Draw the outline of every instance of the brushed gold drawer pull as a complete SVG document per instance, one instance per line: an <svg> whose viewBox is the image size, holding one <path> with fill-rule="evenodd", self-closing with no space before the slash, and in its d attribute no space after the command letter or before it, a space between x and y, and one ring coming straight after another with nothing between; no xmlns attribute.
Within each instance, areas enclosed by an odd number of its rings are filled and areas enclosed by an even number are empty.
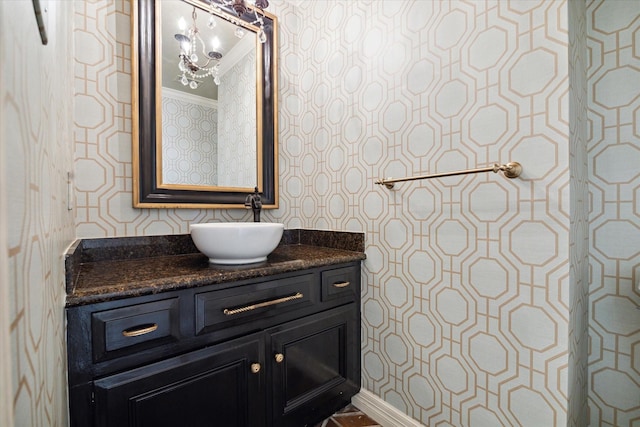
<svg viewBox="0 0 640 427"><path fill-rule="evenodd" d="M298 293L289 296L267 301L246 306L235 309L224 309L223 312L226 315L233 315L257 309L286 302L303 298L303 294L298 292Z"/></svg>
<svg viewBox="0 0 640 427"><path fill-rule="evenodd" d="M284 360L284 355L281 353L276 353L274 357L276 362L278 363L282 363Z"/></svg>
<svg viewBox="0 0 640 427"><path fill-rule="evenodd" d="M260 363L252 363L251 366L251 371L253 374L257 374L260 371L261 367Z"/></svg>
<svg viewBox="0 0 640 427"><path fill-rule="evenodd" d="M346 287L350 285L350 283L349 281L346 281L342 282L337 282L332 285L337 288L342 288Z"/></svg>
<svg viewBox="0 0 640 427"><path fill-rule="evenodd" d="M139 336L150 333L158 329L158 325L156 322L152 324L145 324L138 326L126 329L122 331L122 335L126 337L134 337Z"/></svg>

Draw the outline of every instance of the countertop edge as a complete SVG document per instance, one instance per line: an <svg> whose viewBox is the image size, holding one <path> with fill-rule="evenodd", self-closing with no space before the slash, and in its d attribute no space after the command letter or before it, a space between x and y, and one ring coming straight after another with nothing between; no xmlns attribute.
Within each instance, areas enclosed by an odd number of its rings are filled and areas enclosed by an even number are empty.
<svg viewBox="0 0 640 427"><path fill-rule="evenodd" d="M335 254L328 255L309 260L293 260L264 265L260 264L253 268L237 269L224 273L206 274L199 273L178 275L173 277L158 278L136 282L131 282L131 286L127 289L119 289L115 290L111 287L101 287L87 288L79 291L75 287L67 294L65 307L68 308L135 297L150 295L179 290L229 282L252 279L320 267L366 260L365 252L358 252L335 249ZM289 246L307 246L305 245L284 245Z"/></svg>

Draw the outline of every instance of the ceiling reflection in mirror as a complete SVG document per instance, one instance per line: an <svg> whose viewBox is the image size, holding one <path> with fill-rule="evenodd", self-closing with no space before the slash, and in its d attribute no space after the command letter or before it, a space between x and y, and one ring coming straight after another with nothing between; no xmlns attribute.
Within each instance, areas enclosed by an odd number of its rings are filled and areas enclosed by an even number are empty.
<svg viewBox="0 0 640 427"><path fill-rule="evenodd" d="M277 208L277 83L276 18L265 11L249 7L238 15L230 6L215 6L208 0L133 0L134 13L132 38L133 54L133 183L134 207L145 208L215 208L244 207L244 199L258 187L265 208Z"/></svg>
<svg viewBox="0 0 640 427"><path fill-rule="evenodd" d="M258 185L256 109L257 53L257 34L250 28L239 27L209 10L204 10L181 0L163 0L159 2L162 30L162 142L158 164L160 186L167 188L176 185L234 188L253 188Z"/></svg>

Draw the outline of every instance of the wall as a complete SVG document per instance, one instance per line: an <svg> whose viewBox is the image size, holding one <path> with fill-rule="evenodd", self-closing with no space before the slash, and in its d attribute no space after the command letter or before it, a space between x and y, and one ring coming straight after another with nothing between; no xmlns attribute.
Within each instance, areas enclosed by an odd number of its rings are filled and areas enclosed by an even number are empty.
<svg viewBox="0 0 640 427"><path fill-rule="evenodd" d="M220 123L218 129L219 150L218 165L221 186L236 187L255 187L257 183L256 164L255 159L257 155L255 138L257 126L256 119L256 74L255 70L256 58L255 51L250 51L229 70L220 76L222 82L219 88Z"/></svg>
<svg viewBox="0 0 640 427"><path fill-rule="evenodd" d="M588 58L586 44L586 3L582 1L568 1L569 64L569 149L570 153L569 162L570 181L569 186L569 214L570 218L569 243L570 272L569 279L569 314L569 356L567 382L568 410L571 415L570 426L588 426L588 367L588 336L587 332L588 318L589 269L588 262L588 181L587 140L587 64Z"/></svg>
<svg viewBox="0 0 640 427"><path fill-rule="evenodd" d="M2 382L1 396L10 398L16 426L67 426L66 364L64 308L65 298L63 253L75 236L73 216L67 209L67 172L73 170L72 134L73 63L64 59L73 57L72 18L72 4L68 2L49 2L45 20L48 34L48 45L41 44L32 3L23 1L0 2L0 45L2 69L0 89L1 115L0 137L4 152L0 169L2 192L6 197L0 207L0 215L8 230L2 241L2 280L8 280L8 299L0 305L8 305L9 329L2 321L0 335L10 339L11 377ZM0 416L1 425L15 425L6 420Z"/></svg>
<svg viewBox="0 0 640 427"><path fill-rule="evenodd" d="M632 322L639 296L631 284L638 279L638 254L630 243L638 230L636 158L638 145L636 86L624 86L637 80L637 21L627 2L514 1L510 2L336 1L296 3L273 0L271 8L280 22L280 209L264 213L266 218L294 227L365 231L368 258L364 265L363 330L363 386L427 425L585 425L584 397L588 383L591 424L618 425L637 413L637 325ZM111 3L88 3L78 10L76 22L91 22L76 31L76 44L88 43L76 60L76 103L87 101L94 112L76 120L77 235L83 237L186 233L189 222L248 219L250 214L241 210L132 210L130 188L129 2ZM524 165L524 176L514 181L490 174L400 184L394 192L372 184L376 178L453 170L518 160ZM105 54L100 63L82 57L96 47ZM586 103L589 107L588 135L583 130ZM590 250L590 279L586 279L586 250ZM583 35L589 33L586 57ZM586 343L587 315L591 335ZM587 344L590 376L586 371ZM585 199L587 179L591 194ZM591 285L588 304L586 282Z"/></svg>
<svg viewBox="0 0 640 427"><path fill-rule="evenodd" d="M218 146L217 142L218 120L218 111L215 102L198 96L191 96L178 91L164 89L162 97L162 142L163 146L162 167L162 182L170 184L218 185Z"/></svg>
<svg viewBox="0 0 640 427"><path fill-rule="evenodd" d="M568 390L585 387L568 383L568 357L584 357L569 344L583 340L586 324L578 331L570 324L579 296L570 292L585 271L578 266L571 275L570 249L584 263L585 228L570 235L571 221L587 215L570 212L576 199L569 184L569 175L586 176L583 162L570 163L568 9L566 2L383 2L317 2L302 11L306 27L300 34L301 90L306 95L300 121L304 152L298 157L304 196L297 200L305 226L366 230L367 236L366 285L364 299L364 386L426 425L576 425L582 414L569 412ZM375 178L472 168L512 160L524 165L523 177L512 181L489 174L403 184L394 192L373 185ZM572 375L571 380L584 382L586 374Z"/></svg>
<svg viewBox="0 0 640 427"><path fill-rule="evenodd" d="M11 285L9 279L8 257L3 253L0 257L0 384L2 384L2 391L0 395L0 425L13 426L13 391L11 374L12 364L11 355L10 326L11 322L9 297ZM0 172L0 248L7 248L8 219L4 207L8 206L7 197L8 177L4 172L7 155L5 151L5 130L7 126L6 107L4 102L0 102L0 164L3 168ZM11 47L0 41L0 63L7 63L7 58L11 51ZM8 86L3 78L4 72L0 76L0 88L4 88ZM2 3L0 3L0 17L7 15ZM4 98L4 91L0 89L0 100Z"/></svg>
<svg viewBox="0 0 640 427"><path fill-rule="evenodd" d="M640 8L637 1L599 1L588 1L587 19L589 60L588 66L589 134L588 138L590 209L589 221L590 245L590 307L589 330L590 347L589 362L589 404L591 426L635 426L640 416L640 312L637 308L640 303L640 201Z"/></svg>

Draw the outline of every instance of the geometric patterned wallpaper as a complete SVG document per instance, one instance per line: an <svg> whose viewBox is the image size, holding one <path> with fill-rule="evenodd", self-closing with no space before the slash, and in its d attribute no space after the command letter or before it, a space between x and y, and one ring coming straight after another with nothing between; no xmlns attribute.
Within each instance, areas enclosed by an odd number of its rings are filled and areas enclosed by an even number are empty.
<svg viewBox="0 0 640 427"><path fill-rule="evenodd" d="M586 326L569 324L578 303L572 288L583 278L569 276L573 262L586 262L586 228L569 233L576 200L569 182L570 173L585 181L586 163L570 164L568 7L566 2L377 1L373 2L324 1L303 3L298 9L297 57L284 56L281 66L299 82L297 95L283 96L281 112L299 126L296 138L283 141L281 149L288 162L281 190L306 227L365 231L367 259L364 263L363 310L363 386L425 425L526 426L578 425L587 415L569 411L585 405L570 405L568 391L586 389L586 372L569 375L570 343L586 341ZM373 184L375 179L486 166L513 160L523 163L523 176L514 180L487 174L399 184L394 192ZM576 366L586 366L585 356L577 351L571 357ZM570 244L583 259L569 259ZM278 14L281 24L287 26L288 16Z"/></svg>
<svg viewBox="0 0 640 427"><path fill-rule="evenodd" d="M6 197L0 205L0 222L6 226L6 234L0 243L2 260L1 287L8 287L8 296L3 292L0 308L9 319L8 328L0 321L2 343L10 342L9 348L2 346L0 361L4 366L5 356L9 356L10 376L0 383L0 396L11 401L14 423L4 417L11 413L0 415L0 423L4 426L67 426L65 321L64 314L65 295L63 254L75 237L74 214L67 209L67 172L73 171L73 62L67 59L73 57L73 3L48 1L46 17L49 44L42 46L31 1L1 1L0 7L0 140L4 154L0 168L0 190Z"/></svg>
<svg viewBox="0 0 640 427"><path fill-rule="evenodd" d="M599 1L588 2L587 12L589 61L588 65L589 129L588 151L590 172L589 179L590 203L590 263L591 269L589 334L590 342L589 365L589 404L591 426L640 426L640 309L640 179L640 4L636 1Z"/></svg>
<svg viewBox="0 0 640 427"><path fill-rule="evenodd" d="M233 66L221 76L221 82L218 101L220 121L218 127L218 185L225 187L255 187L257 183L256 168L256 97L256 52L252 49Z"/></svg>
<svg viewBox="0 0 640 427"><path fill-rule="evenodd" d="M589 344L589 406L592 425L631 425L638 416L638 327L637 322L638 282L638 161L638 22L626 2L587 2L588 64L588 170L576 159L580 138L573 138L570 106L584 103L578 88L570 91L568 59L581 54L569 48L571 12L565 1L326 1L297 3L273 0L270 8L280 22L279 117L280 208L263 213L265 220L284 222L286 227L364 231L367 257L363 267L363 386L425 425L524 426L579 425L585 416L569 394L585 388L581 344L587 325L581 325L582 255L587 244L590 257ZM249 220L247 210L132 209L131 189L131 85L130 6L129 0L53 2L53 45L41 48L31 31L26 38L13 17L31 15L30 2L2 2L2 46L10 60L3 67L3 121L20 124L3 131L3 143L11 141L7 175L15 179L9 188L9 245L14 412L22 425L66 425L62 252L72 238L186 233L190 222ZM399 184L394 192L373 184L374 179L484 166L514 160L523 163L524 173L515 181L489 174ZM580 182L589 171L589 227L580 224ZM75 223L66 210L66 170L75 169ZM38 65L28 79L16 68L23 52ZM74 64L54 60L74 54Z"/></svg>
<svg viewBox="0 0 640 427"><path fill-rule="evenodd" d="M280 19L280 209L264 213L266 219L284 222L287 227L365 231L368 258L364 265L363 326L363 386L425 424L484 425L578 425L583 417L580 404L569 403L568 390L581 392L586 386L581 347L585 326L579 324L586 303L582 297L586 228L578 226L580 185L586 172L584 164L570 159L581 146L570 138L570 104L572 95L585 104L576 88L570 94L567 2L524 2L327 1L298 4L273 0L271 9ZM88 15L102 31L75 34L112 53L97 66L81 60L89 84L75 84L101 106L88 124L77 119L77 139L76 156L77 234L82 237L185 233L190 222L249 219L243 210L132 210L130 190L129 3L98 3ZM512 181L489 174L401 184L393 193L372 184L375 178L460 169L516 160L525 165L522 177ZM616 396L603 381L611 407L617 407ZM83 164L93 162L106 172L98 174ZM593 365L596 344L591 337L590 356ZM638 354L632 346L627 355Z"/></svg>
<svg viewBox="0 0 640 427"><path fill-rule="evenodd" d="M170 91L164 88L162 99L162 183L167 184L218 185L218 145L217 141L218 129L218 114L217 107L213 105L204 105L199 102L189 102L188 98L199 98L178 92L179 96L174 96L176 91Z"/></svg>
<svg viewBox="0 0 640 427"><path fill-rule="evenodd" d="M74 178L75 196L76 237L99 236L135 235L136 227L140 227L139 235L152 226L152 220L143 221L139 212L123 206L131 206L132 195L131 138L131 17L130 4L128 0L98 1L74 2L75 12L74 38L75 46L75 92L74 101L77 112L74 119L75 174Z"/></svg>
<svg viewBox="0 0 640 427"><path fill-rule="evenodd" d="M570 261L569 282L569 357L567 371L569 426L588 426L588 293L589 289L588 242L588 180L587 139L587 114L588 106L587 91L586 4L582 1L571 1L567 3L568 21L569 47L568 67L569 71L569 192L569 216L570 220L569 239L569 255Z"/></svg>

